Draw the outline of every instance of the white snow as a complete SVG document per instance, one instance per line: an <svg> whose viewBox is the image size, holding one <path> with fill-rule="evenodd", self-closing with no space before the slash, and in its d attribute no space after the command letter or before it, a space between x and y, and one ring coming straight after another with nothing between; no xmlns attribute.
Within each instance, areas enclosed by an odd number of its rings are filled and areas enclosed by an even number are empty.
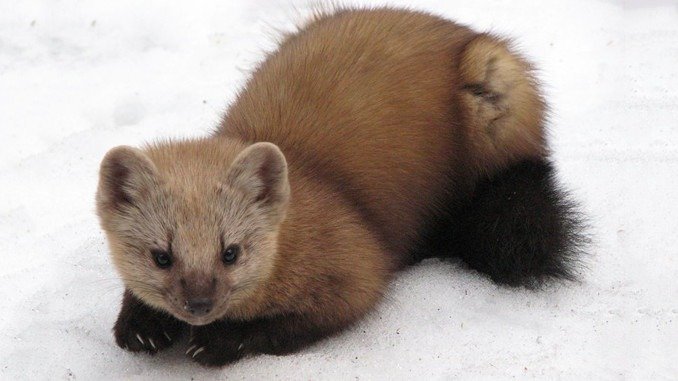
<svg viewBox="0 0 678 381"><path fill-rule="evenodd" d="M251 379L526 379L678 379L678 6L674 0L390 1L442 14L481 29L509 34L538 65L552 109L551 127L556 161L561 178L581 201L593 224L595 245L580 283L558 285L541 292L500 288L481 276L453 264L428 261L399 275L378 311L351 330L292 356L256 356L222 369L204 369L184 357L185 342L155 357L127 353L115 346L111 332L123 288L109 262L108 251L93 210L98 164L106 151L117 144L136 144L163 137L207 135L255 63L272 47L276 30L288 30L310 10L309 1L204 1L182 2L148 1L3 0L0 7L0 379Z"/></svg>

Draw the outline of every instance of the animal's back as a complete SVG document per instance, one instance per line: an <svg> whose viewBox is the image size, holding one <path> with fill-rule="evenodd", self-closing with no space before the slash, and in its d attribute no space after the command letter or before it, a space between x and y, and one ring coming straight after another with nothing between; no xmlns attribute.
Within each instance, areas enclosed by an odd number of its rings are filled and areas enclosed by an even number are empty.
<svg viewBox="0 0 678 381"><path fill-rule="evenodd" d="M223 125L225 134L235 134L249 141L269 141L278 145L290 159L290 166L302 165L335 185L356 204L371 225L381 227L385 239L391 248L399 251L408 250L416 237L424 216L430 212L433 200L441 200L456 158L462 150L452 102L456 80L454 56L471 34L468 30L447 21L422 14L383 10L344 12L312 22L301 33L286 40L280 49L261 66L231 109Z"/></svg>
<svg viewBox="0 0 678 381"><path fill-rule="evenodd" d="M283 42L280 48L263 62L227 114L220 132L249 142L268 141L277 144L289 159L292 170L296 167L330 183L356 206L368 224L373 227L388 248L400 255L410 252L426 228L456 196L467 193L475 179L473 170L474 138L462 113L473 107L464 103L459 93L468 90L459 70L467 44L479 35L448 20L423 13L387 9L342 11L319 17Z"/></svg>

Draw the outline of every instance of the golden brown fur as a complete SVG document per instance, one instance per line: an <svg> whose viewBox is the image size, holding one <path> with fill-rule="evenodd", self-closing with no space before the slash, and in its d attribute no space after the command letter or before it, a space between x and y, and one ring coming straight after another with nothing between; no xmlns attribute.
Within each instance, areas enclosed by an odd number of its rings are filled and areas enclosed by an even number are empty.
<svg viewBox="0 0 678 381"><path fill-rule="evenodd" d="M509 52L503 42L485 35L478 35L466 28L427 14L386 9L368 11L345 11L313 22L300 33L289 38L256 71L226 115L220 133L250 142L269 141L279 145L292 162L304 162L311 174L333 183L358 204L371 226L377 227L389 249L397 255L403 255L411 249L426 218L445 202L456 185L463 189L476 175L527 157L540 155L543 149L542 111L541 101L523 61ZM500 99L498 107L474 94L469 85L475 85ZM481 77L476 71L493 73L489 78Z"/></svg>
<svg viewBox="0 0 678 381"><path fill-rule="evenodd" d="M388 9L342 10L316 18L296 34L290 36L257 69L227 113L216 135L203 139L157 143L144 149L116 148L103 159L97 209L108 237L114 262L130 292L124 301L142 312L144 303L192 324L195 341L222 331L214 321L231 321L240 336L202 342L190 354L205 364L219 364L239 358L244 352L284 353L337 331L364 315L378 302L394 271L403 266L422 239L422 232L455 201L468 196L477 179L518 161L544 155L543 106L526 62L510 51L504 41L424 13ZM215 306L206 316L193 316L181 308L181 299L192 292L216 298ZM221 241L243 243L243 252L236 265L224 266L220 261ZM176 261L169 270L157 269L148 251L152 249L170 250ZM127 347L126 333L116 325L118 342ZM121 315L119 327L134 326L134 319ZM264 192L266 205L247 192ZM195 290L186 291L185 278L193 280Z"/></svg>

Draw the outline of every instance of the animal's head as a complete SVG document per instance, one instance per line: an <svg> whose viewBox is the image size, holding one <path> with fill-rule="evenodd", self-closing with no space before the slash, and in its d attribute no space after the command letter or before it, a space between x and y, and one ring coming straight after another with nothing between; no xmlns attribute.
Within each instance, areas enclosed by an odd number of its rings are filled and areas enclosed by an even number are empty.
<svg viewBox="0 0 678 381"><path fill-rule="evenodd" d="M99 185L97 193L97 211L109 241L113 261L127 288L147 304L165 311L193 325L207 324L243 307L272 273L277 257L277 235L289 202L290 195L286 159L277 146L269 143L258 143L245 147L239 143L219 139L168 143L149 147L143 150L122 146L110 150L101 163Z"/></svg>

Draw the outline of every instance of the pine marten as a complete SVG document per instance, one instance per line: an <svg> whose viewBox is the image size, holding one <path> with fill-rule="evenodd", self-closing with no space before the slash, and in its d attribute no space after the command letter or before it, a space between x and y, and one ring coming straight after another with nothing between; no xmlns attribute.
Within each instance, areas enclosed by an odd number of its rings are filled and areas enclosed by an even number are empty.
<svg viewBox="0 0 678 381"><path fill-rule="evenodd" d="M508 41L423 12L382 8L374 9L342 9L318 15L281 43L255 70L213 134L205 138L157 142L140 149L124 146L111 149L101 163L96 209L108 240L113 262L126 287L114 332L117 345L129 350L154 353L172 344L184 331L191 335L187 355L201 364L219 366L255 353L282 354L293 352L348 327L376 307L395 272L428 257L458 257L499 284L534 287L551 278L571 278L582 240L575 206L555 182L545 135L545 105L532 73L532 66L512 50Z"/></svg>

